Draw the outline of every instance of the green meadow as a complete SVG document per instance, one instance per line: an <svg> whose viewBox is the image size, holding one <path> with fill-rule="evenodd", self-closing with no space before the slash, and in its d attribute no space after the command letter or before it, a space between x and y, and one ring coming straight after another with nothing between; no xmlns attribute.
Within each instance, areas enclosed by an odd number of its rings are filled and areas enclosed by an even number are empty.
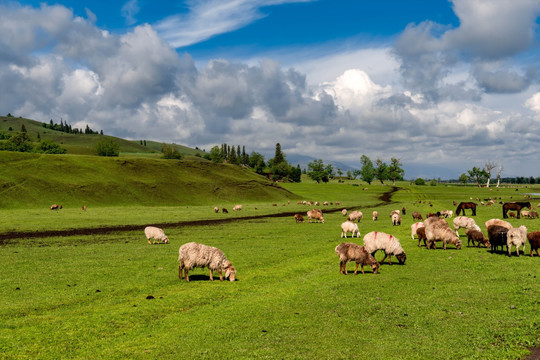
<svg viewBox="0 0 540 360"><path fill-rule="evenodd" d="M0 358L11 359L258 359L524 359L540 342L540 258L530 257L528 243L524 255L517 257L468 246L462 230L463 249L428 250L410 237L411 211L430 212L456 208L451 202L497 198L494 206L478 206L476 221L484 231L485 220L503 217L500 202L518 201L540 189L507 187L489 189L458 185L416 186L404 181L395 185L367 184L359 181L287 184L276 185L240 169L224 165L216 170L198 161L170 161L133 158L101 159L79 157L12 154L9 163L1 156L0 253ZM371 231L383 231L397 236L408 256L405 265L383 263L377 275L367 266L365 274L353 275L354 264L348 264L349 275L339 275L339 260L333 249L341 242L342 208L362 210L364 216L359 225L362 236ZM237 268L237 281L210 281L206 268L190 271L191 283L178 279L178 247L191 240L220 248ZM295 223L292 213L304 213L312 207L297 204L298 200L320 201L326 223ZM161 225L170 239L170 244L148 245L143 232L145 225ZM64 231L82 229L80 234L61 236L18 236L22 232L41 233L52 230ZM539 219L510 219L511 224L528 226L529 231L540 230ZM406 207L401 226L391 226L390 211ZM229 208L229 214L213 213L214 206ZM61 211L48 210L51 203L64 203ZM38 164L25 174L23 163ZM236 203L244 204L241 212L231 211ZM376 222L370 218L374 209L380 214ZM362 244L361 237L347 240ZM323 207L324 200L334 204Z"/></svg>

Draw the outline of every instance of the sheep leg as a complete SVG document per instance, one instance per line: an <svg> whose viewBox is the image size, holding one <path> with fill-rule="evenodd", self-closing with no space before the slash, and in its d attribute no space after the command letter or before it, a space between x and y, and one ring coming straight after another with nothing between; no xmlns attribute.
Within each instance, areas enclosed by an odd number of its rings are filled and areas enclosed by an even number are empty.
<svg viewBox="0 0 540 360"><path fill-rule="evenodd" d="M213 272L210 268L209 272L210 280L213 281Z"/></svg>
<svg viewBox="0 0 540 360"><path fill-rule="evenodd" d="M362 263L361 266L361 273L364 274L363 265Z"/></svg>
<svg viewBox="0 0 540 360"><path fill-rule="evenodd" d="M218 271L220 277L220 281L223 281L223 275L221 270L218 270Z"/></svg>
<svg viewBox="0 0 540 360"><path fill-rule="evenodd" d="M385 255L381 262L381 265L387 257L388 256L385 252ZM390 262L390 259L389 260Z"/></svg>
<svg viewBox="0 0 540 360"><path fill-rule="evenodd" d="M186 281L187 282L191 281L189 279L188 269L186 268L184 268L184 273Z"/></svg>
<svg viewBox="0 0 540 360"><path fill-rule="evenodd" d="M182 272L183 266L181 265L179 265L179 279L182 279Z"/></svg>
<svg viewBox="0 0 540 360"><path fill-rule="evenodd" d="M346 275L347 274L346 269L346 263L344 261L340 261L340 274L343 274L344 270Z"/></svg>
<svg viewBox="0 0 540 360"><path fill-rule="evenodd" d="M358 269L359 263L356 263L355 272L354 270L354 275L357 275L357 271ZM363 271L362 272L363 274Z"/></svg>

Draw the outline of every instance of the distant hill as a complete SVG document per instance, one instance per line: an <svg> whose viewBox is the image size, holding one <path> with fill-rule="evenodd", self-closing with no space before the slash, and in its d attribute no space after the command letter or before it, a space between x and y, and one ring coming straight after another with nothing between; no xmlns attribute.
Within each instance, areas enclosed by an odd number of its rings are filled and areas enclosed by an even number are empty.
<svg viewBox="0 0 540 360"><path fill-rule="evenodd" d="M32 141L38 142L38 134L41 139L46 139L54 141L67 149L67 154L93 155L95 146L97 142L105 138L113 138L120 146L120 152L124 154L129 154L148 157L160 157L163 143L152 141L146 141L146 146L139 140L133 141L107 135L78 133L80 134L72 134L43 127L44 123L29 119L19 117L7 116L0 116L0 131L9 134L13 134L21 130L23 123ZM203 151L180 145L172 144L180 153L187 156L204 155Z"/></svg>
<svg viewBox="0 0 540 360"><path fill-rule="evenodd" d="M0 207L5 208L47 207L54 203L77 208L82 205L103 206L140 205L150 206L175 205L218 205L222 203L233 202L276 201L286 199L294 199L298 197L254 172L236 165L216 164L198 159L176 160L154 159L135 157L116 157L112 158L82 155L55 155L11 152L5 151L0 154Z"/></svg>

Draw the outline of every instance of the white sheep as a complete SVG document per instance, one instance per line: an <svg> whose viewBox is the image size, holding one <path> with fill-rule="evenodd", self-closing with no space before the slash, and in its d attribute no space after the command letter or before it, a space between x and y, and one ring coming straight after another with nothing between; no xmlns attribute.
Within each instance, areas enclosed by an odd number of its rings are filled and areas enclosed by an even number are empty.
<svg viewBox="0 0 540 360"><path fill-rule="evenodd" d="M389 260L389 264L391 264L391 256L394 255L398 260L400 264L404 264L406 259L406 255L398 239L394 236L383 232L378 232L374 231L365 235L363 239L365 248L369 253L373 255L378 250L382 250L385 252L385 256L381 262L382 264L388 255Z"/></svg>
<svg viewBox="0 0 540 360"><path fill-rule="evenodd" d="M214 207L214 212L217 213L219 212L219 207L215 206L217 207Z"/></svg>
<svg viewBox="0 0 540 360"><path fill-rule="evenodd" d="M511 247L513 244L516 248L516 255L519 256L519 246L522 245L523 247L523 254L524 252L527 239L527 228L523 225L515 229L514 227L508 230L507 237L507 245L508 255L511 256Z"/></svg>
<svg viewBox="0 0 540 360"><path fill-rule="evenodd" d="M418 233L416 232L419 227L424 227L424 223L422 222L417 222L411 225L411 237L414 241L414 236Z"/></svg>
<svg viewBox="0 0 540 360"><path fill-rule="evenodd" d="M510 223L504 220L498 219L491 219L487 221L486 220L485 225L487 231L490 226L500 226L504 227L509 230L510 229L513 227Z"/></svg>
<svg viewBox="0 0 540 360"><path fill-rule="evenodd" d="M308 222L309 223L311 223L312 218L313 219L316 221L322 221L320 222L324 224L324 218L321 210L317 209L313 209L308 211L307 210Z"/></svg>
<svg viewBox="0 0 540 360"><path fill-rule="evenodd" d="M363 213L360 211L353 211L349 213L348 220L353 221L355 221L360 222L360 221L363 217Z"/></svg>
<svg viewBox="0 0 540 360"><path fill-rule="evenodd" d="M155 244L156 240L158 242L169 243L169 240L162 229L155 227L151 226L147 226L144 230L148 243L149 244L151 244L150 239L153 239L152 244Z"/></svg>
<svg viewBox="0 0 540 360"><path fill-rule="evenodd" d="M397 213L393 213L391 218L393 227L394 226L401 225L401 221L402 219L401 215Z"/></svg>
<svg viewBox="0 0 540 360"><path fill-rule="evenodd" d="M229 278L230 281L235 281L236 273L236 269L226 257L222 251L214 247L192 242L182 245L179 249L179 255L178 259L179 263L179 278L182 279L182 269L183 271L187 282L190 282L188 271L194 267L209 268L210 280L213 281L213 271L218 271L221 281L223 281L223 271L225 271L225 278Z"/></svg>
<svg viewBox="0 0 540 360"><path fill-rule="evenodd" d="M356 233L356 237L360 238L360 233L357 222L356 224L350 221L346 221L341 224L342 233L341 234L341 238L345 237L346 238L349 231L352 235L354 238Z"/></svg>
<svg viewBox="0 0 540 360"><path fill-rule="evenodd" d="M373 221L376 221L378 218L378 213L377 211L373 211L372 216Z"/></svg>
<svg viewBox="0 0 540 360"><path fill-rule="evenodd" d="M435 216L431 216L424 221L424 224L426 236L427 248L430 249L431 247L435 248L435 242L442 241L444 250L445 250L448 243L454 244L457 249L461 249L462 242L457 234L451 229L446 221Z"/></svg>
<svg viewBox="0 0 540 360"><path fill-rule="evenodd" d="M341 212L343 216L346 216L347 214L347 209L342 209L342 211Z"/></svg>
<svg viewBox="0 0 540 360"><path fill-rule="evenodd" d="M238 204L239 205L235 205L233 208L233 211L241 211L242 209L242 205Z"/></svg>
<svg viewBox="0 0 540 360"><path fill-rule="evenodd" d="M451 210L444 210L442 211L441 212L441 216L445 217L443 218L448 218L453 216L453 211Z"/></svg>
<svg viewBox="0 0 540 360"><path fill-rule="evenodd" d="M459 238L459 235L458 230L461 228L470 229L474 229L480 231L482 230L476 224L474 219L464 216L457 216L457 217L453 219L453 226L456 234Z"/></svg>

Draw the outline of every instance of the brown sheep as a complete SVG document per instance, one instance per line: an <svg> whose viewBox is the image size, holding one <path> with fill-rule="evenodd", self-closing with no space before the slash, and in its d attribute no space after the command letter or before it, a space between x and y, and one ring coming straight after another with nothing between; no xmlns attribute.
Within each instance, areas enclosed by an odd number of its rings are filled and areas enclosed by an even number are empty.
<svg viewBox="0 0 540 360"><path fill-rule="evenodd" d="M351 261L355 261L356 265L354 273L356 276L357 272L359 263L361 266L361 273L364 274L363 265L370 265L372 269L374 274L378 273L379 266L380 266L376 259L366 250L364 246L360 246L354 243L342 243L335 247L335 251L338 255L340 259L340 274L348 274L346 266L347 262Z"/></svg>
<svg viewBox="0 0 540 360"><path fill-rule="evenodd" d="M298 213L294 215L294 217L297 224L299 222L304 223L305 220L304 219L302 215Z"/></svg>
<svg viewBox="0 0 540 360"><path fill-rule="evenodd" d="M314 219L315 221L319 221L324 224L324 218L321 210L317 209L315 209L307 211L308 221L310 224L311 222L311 220Z"/></svg>
<svg viewBox="0 0 540 360"><path fill-rule="evenodd" d="M426 236L425 227L423 226L416 228L416 233L418 237L418 246L421 247L421 242L423 239L424 246L428 246L426 244Z"/></svg>
<svg viewBox="0 0 540 360"><path fill-rule="evenodd" d="M416 211L412 213L412 216L413 220L418 220L423 221L423 219L422 215L418 212L417 213Z"/></svg>
<svg viewBox="0 0 540 360"><path fill-rule="evenodd" d="M466 235L468 239L468 245L469 247L471 240L473 244L473 246L475 246L475 242L477 243L476 246L480 247L480 244L484 245L486 248L490 246L489 240L487 239L481 231L474 229L471 228L466 230Z"/></svg>
<svg viewBox="0 0 540 360"><path fill-rule="evenodd" d="M51 204L50 210L57 210L62 209L62 205L54 204L52 206Z"/></svg>
<svg viewBox="0 0 540 360"><path fill-rule="evenodd" d="M539 252L540 244L540 231L534 231L536 232L531 232L527 234L527 238L529 241L531 248L530 252L530 256L533 257L533 250L535 250L538 257L539 256L540 256Z"/></svg>
<svg viewBox="0 0 540 360"><path fill-rule="evenodd" d="M222 208L222 213L228 213L228 210L226 208Z"/></svg>

